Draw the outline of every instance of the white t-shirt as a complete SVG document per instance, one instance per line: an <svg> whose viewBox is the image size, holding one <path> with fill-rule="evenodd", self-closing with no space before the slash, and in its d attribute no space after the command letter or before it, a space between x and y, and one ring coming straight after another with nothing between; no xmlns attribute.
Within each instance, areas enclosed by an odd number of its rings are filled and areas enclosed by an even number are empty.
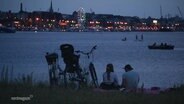
<svg viewBox="0 0 184 104"><path fill-rule="evenodd" d="M110 84L115 83L113 84L118 85L118 80L117 76L114 72L110 72L110 79L108 81L108 76L106 71L104 74L103 72L103 82L107 84Z"/></svg>
<svg viewBox="0 0 184 104"><path fill-rule="evenodd" d="M125 72L122 76L122 82L124 78L126 81L126 83L125 88L128 89L136 89L138 85L139 81L139 74L136 72L132 70L131 71Z"/></svg>

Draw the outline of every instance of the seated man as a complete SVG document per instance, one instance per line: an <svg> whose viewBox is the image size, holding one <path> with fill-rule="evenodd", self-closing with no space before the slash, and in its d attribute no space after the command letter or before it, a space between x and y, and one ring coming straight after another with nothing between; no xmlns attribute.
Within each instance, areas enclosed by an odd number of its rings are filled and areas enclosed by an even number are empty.
<svg viewBox="0 0 184 104"><path fill-rule="evenodd" d="M139 81L140 77L139 79L139 74L133 70L134 69L130 66L132 65L127 64L124 68L125 72L122 76L122 82L121 87L125 88L125 91L130 92L136 92L138 85Z"/></svg>
<svg viewBox="0 0 184 104"><path fill-rule="evenodd" d="M106 68L106 72L103 73L103 81L100 86L102 89L110 90L113 89L119 89L118 80L117 76L114 71L113 66L113 64L107 64Z"/></svg>

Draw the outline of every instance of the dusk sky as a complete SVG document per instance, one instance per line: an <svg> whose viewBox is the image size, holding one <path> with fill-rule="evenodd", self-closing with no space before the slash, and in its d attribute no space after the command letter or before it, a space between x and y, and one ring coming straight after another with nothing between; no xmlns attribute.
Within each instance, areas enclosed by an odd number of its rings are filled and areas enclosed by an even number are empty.
<svg viewBox="0 0 184 104"><path fill-rule="evenodd" d="M160 6L162 6L163 16L165 16L168 14L170 14L172 16L178 15L180 16L177 6L180 7L182 13L184 16L184 0L52 0L53 4L54 11L58 11L61 13L67 14L71 14L74 12L73 11L77 10L81 7L83 7L84 8L86 12L90 12L90 9L96 13L97 14L110 14L126 16L132 16L147 17L149 16L158 18L159 16L160 18ZM48 11L48 8L49 10L51 0L0 0L0 11L6 11L11 10L14 12L18 12L20 9L20 2L24 3L23 4L23 9L27 11Z"/></svg>

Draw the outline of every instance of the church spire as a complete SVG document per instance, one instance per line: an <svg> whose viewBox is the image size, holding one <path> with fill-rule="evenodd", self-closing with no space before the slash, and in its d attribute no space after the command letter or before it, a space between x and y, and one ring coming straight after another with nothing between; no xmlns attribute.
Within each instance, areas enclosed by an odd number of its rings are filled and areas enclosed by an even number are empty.
<svg viewBox="0 0 184 104"><path fill-rule="evenodd" d="M52 0L51 1L49 12L53 13L51 12L53 12Z"/></svg>
<svg viewBox="0 0 184 104"><path fill-rule="evenodd" d="M23 11L23 5L21 1L20 6L20 11L18 12L22 13Z"/></svg>

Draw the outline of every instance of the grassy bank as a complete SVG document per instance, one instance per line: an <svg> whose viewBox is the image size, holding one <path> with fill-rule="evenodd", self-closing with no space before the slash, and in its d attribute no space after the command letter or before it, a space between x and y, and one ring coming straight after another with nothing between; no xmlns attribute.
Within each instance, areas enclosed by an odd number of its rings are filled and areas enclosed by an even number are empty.
<svg viewBox="0 0 184 104"><path fill-rule="evenodd" d="M77 90L68 89L60 87L57 87L51 88L47 86L42 84L33 86L21 85L13 84L5 85L1 83L0 90L0 104L23 104L21 103L28 104L183 104L184 102L184 86L180 87L173 91L168 92L155 95L148 94L144 94L138 93L140 94L131 93L127 94L117 91L104 92L96 91L90 88L85 88L75 91Z"/></svg>
<svg viewBox="0 0 184 104"><path fill-rule="evenodd" d="M33 80L33 74L27 75L23 75L13 79L13 78L9 77L13 71L9 70L7 69L9 68L4 68L1 73L0 82L0 104L184 104L184 86L181 86L176 88L172 91L167 92L159 94L155 94L135 93L123 93L119 91L99 91L92 89L94 88L89 88L83 87L83 88L79 90L74 90L69 88L67 89L62 87L56 86L58 87L49 87L48 84L40 82L41 83L35 83Z"/></svg>

